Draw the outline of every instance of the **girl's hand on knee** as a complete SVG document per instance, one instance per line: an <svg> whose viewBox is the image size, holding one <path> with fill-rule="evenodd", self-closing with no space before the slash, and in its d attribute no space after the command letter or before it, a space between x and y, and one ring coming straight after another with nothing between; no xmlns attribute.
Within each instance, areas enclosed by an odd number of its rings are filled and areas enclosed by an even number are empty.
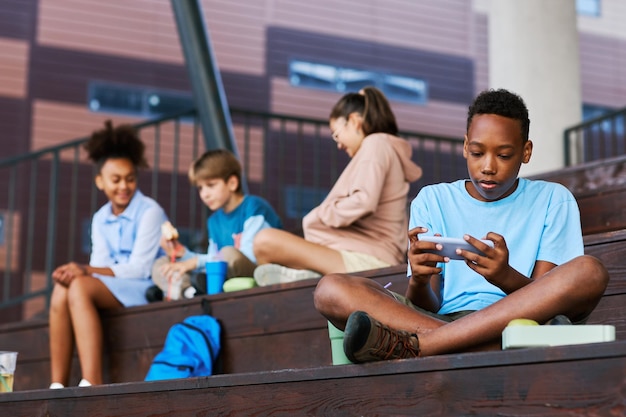
<svg viewBox="0 0 626 417"><path fill-rule="evenodd" d="M67 263L64 273L69 276L73 278L80 276L87 275L87 271L85 266L78 264L74 262L72 262L68 264Z"/></svg>
<svg viewBox="0 0 626 417"><path fill-rule="evenodd" d="M52 277L54 281L64 286L69 286L72 281L77 277L82 275L86 275L86 271L85 267L73 262L66 264L59 267L52 273Z"/></svg>

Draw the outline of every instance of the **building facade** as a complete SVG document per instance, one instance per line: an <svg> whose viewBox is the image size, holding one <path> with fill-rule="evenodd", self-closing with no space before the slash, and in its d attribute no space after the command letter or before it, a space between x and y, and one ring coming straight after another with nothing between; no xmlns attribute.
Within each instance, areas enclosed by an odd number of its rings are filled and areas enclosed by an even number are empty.
<svg viewBox="0 0 626 417"><path fill-rule="evenodd" d="M319 0L311 3L301 0L200 0L229 105L233 108L325 120L331 108L343 93L374 83L390 97L401 130L461 138L465 130L467 107L477 92L489 87L489 0ZM137 122L194 106L170 0L0 0L0 160L87 136L109 118L116 123ZM621 0L570 0L578 6L578 28L583 115L591 116L626 105L626 27L621 23L626 17L626 4ZM24 203L19 200L10 220L6 214L10 203L0 198L0 269L19 273L28 244L21 236L28 223ZM89 250L87 226L93 209L81 200L76 214L59 210L59 225L74 223L81 236L75 244L64 245L69 236L61 235L58 246L77 247L84 260ZM246 147L249 178L258 184L272 183L275 177L263 177L282 164L275 160L270 170L260 166L262 147L254 144L255 133L253 129L251 146ZM183 141L176 164L164 148L158 170L180 172L180 187L186 189L184 177L191 158L191 143ZM45 285L44 266L45 239L38 233L31 268L38 271L30 284L31 290ZM301 206L290 215L289 190L278 190L277 207L294 225L302 214ZM47 230L36 223L46 217L46 193L38 192L34 230ZM86 164L79 179L80 188L89 188L92 173ZM312 189L312 198L319 198L328 184ZM67 254L58 250L54 264L67 261ZM240 145L245 132L235 127L236 140ZM14 241L19 250L7 251L8 241ZM189 138L191 126L182 126L183 136ZM0 178L0 190L7 189L6 178ZM2 226L12 221L12 233ZM295 176L290 171L274 175ZM44 176L40 190L47 189ZM167 198L161 204L170 208Z"/></svg>
<svg viewBox="0 0 626 417"><path fill-rule="evenodd" d="M338 1L303 2L294 0L256 1L201 0L201 2L230 107L325 119L332 105L344 91L369 83L377 84L390 95L402 129L456 137L463 135L466 108L476 92L488 87L487 0L450 0ZM108 117L120 121L138 121L192 103L188 79L169 0L116 0L102 3L94 0L4 0L0 2L0 122L2 158L26 152L86 135ZM626 99L626 30L620 23L626 15L626 6L619 0L599 0L590 6L580 1L579 26L583 106L587 113L624 106Z"/></svg>

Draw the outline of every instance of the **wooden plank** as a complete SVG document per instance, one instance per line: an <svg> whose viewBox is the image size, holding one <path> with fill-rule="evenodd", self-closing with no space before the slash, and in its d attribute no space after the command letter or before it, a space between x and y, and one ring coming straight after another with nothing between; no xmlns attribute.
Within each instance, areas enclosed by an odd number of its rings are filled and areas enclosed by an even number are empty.
<svg viewBox="0 0 626 417"><path fill-rule="evenodd" d="M586 237L585 238L585 253L595 256L601 260L608 269L610 277L610 281L605 294L622 294L626 293L626 266L623 261L626 257L626 230L608 232Z"/></svg>
<svg viewBox="0 0 626 417"><path fill-rule="evenodd" d="M17 392L0 396L0 407L11 415L46 416L141 416L154 413L160 416L235 415L318 415L333 416L356 415L499 415L518 416L537 415L548 416L621 415L626 408L626 341L598 344L530 349L501 352L481 352L366 364L229 375L219 375L203 378L107 385L87 388Z"/></svg>
<svg viewBox="0 0 626 417"><path fill-rule="evenodd" d="M313 293L317 280L305 281L205 297L209 302L215 316L223 322L224 330L223 373L277 370L292 367L296 364L303 366L322 366L330 363L330 354L326 330L326 321L313 307ZM104 313L103 321L105 328L105 380L112 382L141 381L145 375L154 356L161 349L170 326L190 315L202 314L201 298L175 302L159 303ZM602 259L610 267L612 279L605 296L591 316L589 323L616 324L618 339L626 334L626 271L621 263L626 251L626 230L599 234L585 237L586 251ZM47 381L49 373L49 361L47 321L40 320L0 327L0 345L21 352L18 363L25 372L16 374L16 389L42 389L42 379ZM391 282L393 291L404 293L407 284L405 264L393 267L365 272L363 276L369 276L383 284ZM288 350L275 349L265 352L266 346L278 344L292 347ZM75 371L73 379L80 378ZM260 354L264 360L256 360ZM28 375L38 375L34 379Z"/></svg>
<svg viewBox="0 0 626 417"><path fill-rule="evenodd" d="M227 293L204 297L210 304L214 316L222 321L224 332L224 353L222 359L222 372L229 373L272 371L296 366L313 367L330 364L330 352L325 320L313 307L313 294L317 279L233 293ZM190 315L202 314L201 297L190 300L154 304L102 313L105 330L105 380L112 382L142 381L149 367L152 359L161 349L170 326ZM602 259L610 269L611 281L605 295L589 319L589 324L612 324L616 326L618 339L626 336L626 271L621 261L626 255L626 230L585 236L586 251ZM49 379L49 361L47 320L40 319L22 323L0 326L0 346L20 352L18 364L22 371L16 374L16 389L38 389ZM391 289L403 294L407 284L405 264L363 273L383 284L392 283ZM290 349L267 349L267 346L289 346ZM80 376L75 365L72 380L78 380Z"/></svg>
<svg viewBox="0 0 626 417"><path fill-rule="evenodd" d="M613 295L607 295L603 296L599 303L589 317L588 324L608 324L616 326L616 340L626 340L626 294L615 294Z"/></svg>
<svg viewBox="0 0 626 417"><path fill-rule="evenodd" d="M622 229L626 228L626 178L623 174L626 169L626 156L622 156L604 160L581 164L538 175L532 178L542 179L560 183L567 187L574 195L578 202L581 214L581 222L584 235Z"/></svg>
<svg viewBox="0 0 626 417"><path fill-rule="evenodd" d="M314 329L290 332L286 333L227 338L223 343L223 373L235 373L269 371L297 367L303 368L324 366L331 364L330 349L325 323ZM130 349L122 345L109 350L104 360L108 376L107 380L111 382L122 382L141 381L147 372L152 360L162 347L163 338L146 339L146 347ZM626 294L604 296L588 320L590 324L612 324L616 326L618 340L626 340ZM16 375L15 390L21 390L45 388L49 372L49 362L46 345L42 347L47 355L36 360L20 360ZM74 360L72 383L76 384L80 378L77 360ZM267 346L277 346L273 349L267 349ZM31 339L20 337L27 341Z"/></svg>
<svg viewBox="0 0 626 417"><path fill-rule="evenodd" d="M598 193L592 196L583 196L577 198L581 214L581 223L585 234L598 233L605 231L617 230L626 228L626 190L617 190Z"/></svg>
<svg viewBox="0 0 626 417"><path fill-rule="evenodd" d="M268 287L255 288L247 291L220 294L173 302L155 303L143 306L104 312L103 321L105 340L104 375L105 381L114 382L142 381L152 360L163 346L167 332L173 323L182 321L185 317L204 313L201 304L203 299L208 301L212 309L212 314L222 322L224 335L223 373L284 369L298 364L302 366L318 366L330 364L330 346L328 341L326 320L313 307L313 294L317 279ZM18 366L22 371L15 374L15 388L21 390L45 388L49 379L49 354L48 323L46 319L36 319L31 321L0 326L0 346L7 350L19 351ZM392 282L394 288L403 291L406 285L405 265L364 272L364 274L383 283ZM71 382L76 384L80 377L75 358ZM275 349L265 352L266 346L289 346L291 349Z"/></svg>

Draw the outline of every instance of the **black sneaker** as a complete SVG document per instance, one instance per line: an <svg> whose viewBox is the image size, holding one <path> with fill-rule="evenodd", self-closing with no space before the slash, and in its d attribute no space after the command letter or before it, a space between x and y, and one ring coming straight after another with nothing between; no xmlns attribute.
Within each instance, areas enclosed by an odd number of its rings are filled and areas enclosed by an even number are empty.
<svg viewBox="0 0 626 417"><path fill-rule="evenodd" d="M349 360L355 363L395 359L414 358L419 356L419 342L417 334L405 331L392 329L374 319L364 312L358 311L350 315L346 324L344 335L344 351Z"/></svg>
<svg viewBox="0 0 626 417"><path fill-rule="evenodd" d="M148 302L152 303L153 302L162 301L163 299L163 292L158 286L154 285L149 287L148 287L146 291L145 296Z"/></svg>

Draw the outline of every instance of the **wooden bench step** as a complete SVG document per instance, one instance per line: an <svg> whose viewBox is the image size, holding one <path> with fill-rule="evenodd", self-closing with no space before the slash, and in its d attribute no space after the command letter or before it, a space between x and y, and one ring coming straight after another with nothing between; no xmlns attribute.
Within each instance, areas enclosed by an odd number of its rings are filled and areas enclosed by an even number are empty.
<svg viewBox="0 0 626 417"><path fill-rule="evenodd" d="M97 416L120 417L153 415L179 417L206 415L263 415L282 416L305 415L335 416L358 415L433 415L518 416L539 415L548 416L623 415L626 408L626 341L587 345L459 354L357 365L348 365L237 374L177 380L115 384L93 387L26 391L0 395L0 408L6 416Z"/></svg>
<svg viewBox="0 0 626 417"><path fill-rule="evenodd" d="M223 373L267 371L297 367L317 367L331 364L330 345L327 330L327 322L314 308L312 295L318 280L309 280L293 283L252 289L245 291L219 294L172 302L162 302L103 313L103 321L105 341L104 376L106 382L119 382L142 381L155 355L162 349L167 332L172 325L191 315L203 314L202 300L208 300L213 314L223 324L223 346L220 366ZM44 318L26 322L9 324L0 326L0 345L5 350L19 351L17 370L15 377L15 390L41 389L48 386L50 372L48 322ZM406 266L400 265L393 267L370 271L363 274L384 284L391 282L403 292L406 285ZM77 384L80 379L79 366L75 358L72 370L71 384Z"/></svg>
<svg viewBox="0 0 626 417"><path fill-rule="evenodd" d="M104 313L103 322L105 329L105 381L111 383L142 381L154 357L162 349L166 334L171 325L191 315L202 314L201 299L208 299L214 316L220 319L224 327L223 354L221 360L221 372L226 374L268 371L297 368L315 368L331 365L331 359L326 320L313 307L313 292L318 280L309 280L294 283L221 294L174 302L163 302ZM585 251L602 259L610 270L611 280L604 296L589 319L589 324L611 324L616 326L618 340L626 340L626 267L622 260L626 258L626 230L585 236ZM0 345L3 349L19 351L18 368L15 377L15 390L43 389L49 382L49 357L47 320L40 319L0 326ZM391 290L403 293L407 284L405 264L363 273L382 284L392 283ZM77 384L80 378L79 367L75 360L71 384Z"/></svg>
<svg viewBox="0 0 626 417"><path fill-rule="evenodd" d="M592 234L624 229L626 225L626 178L623 174L626 168L626 155L605 160L581 164L556 170L538 175L534 178L560 183L567 187L575 196L580 209L583 234Z"/></svg>

